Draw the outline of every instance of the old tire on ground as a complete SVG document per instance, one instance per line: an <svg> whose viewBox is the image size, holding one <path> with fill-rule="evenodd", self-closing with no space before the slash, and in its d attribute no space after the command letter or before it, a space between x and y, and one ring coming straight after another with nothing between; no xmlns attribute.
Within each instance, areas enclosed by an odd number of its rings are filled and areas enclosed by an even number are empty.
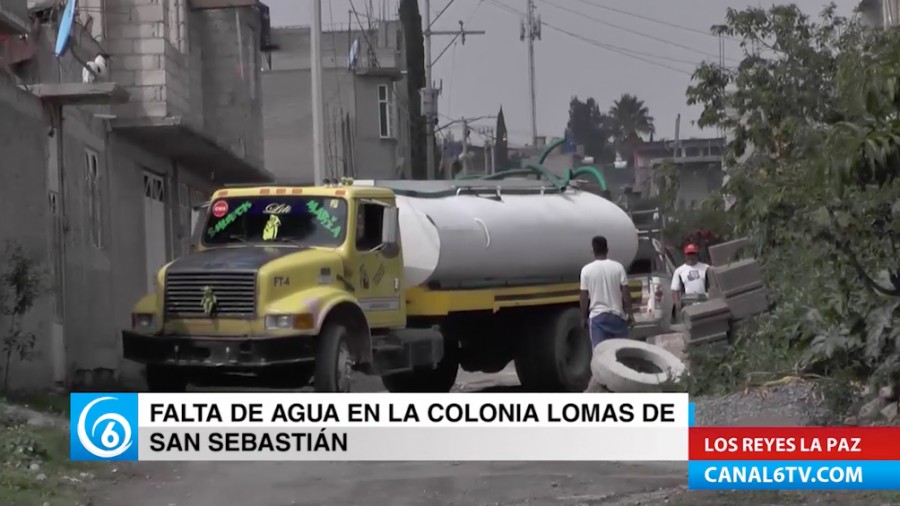
<svg viewBox="0 0 900 506"><path fill-rule="evenodd" d="M353 361L349 345L349 331L344 325L333 323L326 323L317 338L316 358L313 376L314 388L316 392L325 393L345 393L350 391Z"/></svg>
<svg viewBox="0 0 900 506"><path fill-rule="evenodd" d="M145 378L149 392L160 393L176 393L185 392L188 384L188 381L183 372L176 368L159 365L147 365L145 373Z"/></svg>
<svg viewBox="0 0 900 506"><path fill-rule="evenodd" d="M580 310L576 308L565 308L553 312L536 319L532 327L525 337L526 341L515 361L516 372L524 388L529 391L572 392L583 392L588 385L591 376L590 363L592 353L589 336L583 326Z"/></svg>
<svg viewBox="0 0 900 506"><path fill-rule="evenodd" d="M386 376L382 376L382 383L389 392L398 393L445 393L450 391L455 385L459 367L459 342L455 339L445 335L443 341L443 357L435 368L418 368L413 371Z"/></svg>
<svg viewBox="0 0 900 506"><path fill-rule="evenodd" d="M682 376L685 369L684 363L673 354L664 348L643 342L624 339L612 339L600 344L591 361L591 370L596 381L614 392L628 393L655 392L663 391Z"/></svg>

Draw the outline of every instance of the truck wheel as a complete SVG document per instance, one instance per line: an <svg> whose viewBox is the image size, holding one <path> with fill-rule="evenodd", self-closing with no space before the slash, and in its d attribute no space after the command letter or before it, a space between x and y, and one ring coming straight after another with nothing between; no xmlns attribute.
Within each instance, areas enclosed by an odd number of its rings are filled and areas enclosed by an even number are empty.
<svg viewBox="0 0 900 506"><path fill-rule="evenodd" d="M339 324L329 323L324 326L317 339L316 361L314 368L314 388L316 392L325 393L345 393L350 391L353 368L353 361L349 346L349 333L346 327Z"/></svg>
<svg viewBox="0 0 900 506"><path fill-rule="evenodd" d="M184 374L176 368L157 365L147 365L145 373L147 386L149 392L160 393L176 393L185 392L188 382Z"/></svg>
<svg viewBox="0 0 900 506"><path fill-rule="evenodd" d="M583 392L587 387L591 376L590 365L592 353L589 336L583 326L580 310L576 308L568 308L548 314L546 318L540 318L529 333L524 347L515 361L517 374L525 390L540 391Z"/></svg>
<svg viewBox="0 0 900 506"><path fill-rule="evenodd" d="M450 391L455 385L459 367L459 341L445 336L443 340L444 356L434 369L414 369L413 371L385 376L381 377L384 387L391 393L445 393Z"/></svg>

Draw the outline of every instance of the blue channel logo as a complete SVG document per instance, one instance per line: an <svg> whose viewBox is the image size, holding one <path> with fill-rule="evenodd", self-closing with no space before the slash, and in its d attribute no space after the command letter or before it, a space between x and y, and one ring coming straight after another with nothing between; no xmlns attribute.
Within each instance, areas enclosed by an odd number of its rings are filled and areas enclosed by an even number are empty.
<svg viewBox="0 0 900 506"><path fill-rule="evenodd" d="M138 461L137 429L138 425L138 393L71 393L70 398L70 459L74 461Z"/></svg>

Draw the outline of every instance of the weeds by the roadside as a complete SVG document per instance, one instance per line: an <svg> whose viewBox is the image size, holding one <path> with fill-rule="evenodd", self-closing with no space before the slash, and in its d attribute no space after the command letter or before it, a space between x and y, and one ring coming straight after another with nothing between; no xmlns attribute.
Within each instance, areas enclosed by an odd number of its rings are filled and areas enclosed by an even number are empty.
<svg viewBox="0 0 900 506"><path fill-rule="evenodd" d="M690 348L687 353L690 366L682 381L685 387L692 396L726 394L796 374L796 364L802 351L792 348L786 339L779 339L768 331L766 317L762 316L742 324L737 336L725 349L711 349L707 347Z"/></svg>
<svg viewBox="0 0 900 506"><path fill-rule="evenodd" d="M69 461L68 434L62 427L29 425L27 419L4 409L3 400L0 400L0 494L4 506L44 506L87 504L85 498L99 468L95 465Z"/></svg>

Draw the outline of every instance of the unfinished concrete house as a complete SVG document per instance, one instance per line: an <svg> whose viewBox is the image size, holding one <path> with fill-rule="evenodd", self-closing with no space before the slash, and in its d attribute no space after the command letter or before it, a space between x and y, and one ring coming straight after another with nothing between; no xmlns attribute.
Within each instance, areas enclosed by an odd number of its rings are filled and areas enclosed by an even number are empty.
<svg viewBox="0 0 900 506"><path fill-rule="evenodd" d="M26 319L38 338L33 354L11 367L17 385L39 387L54 383L94 387L138 376L121 359L120 330L131 325L131 306L155 286L158 268L189 249L192 225L200 217L193 207L205 201L214 189L226 183L266 181L272 179L264 167L260 70L268 32L268 7L254 0L79 0L71 27L62 23L66 0L0 0L0 189L0 209L16 220L0 220L0 239L17 241L46 267L47 291ZM60 31L71 30L63 54L56 56Z"/></svg>

